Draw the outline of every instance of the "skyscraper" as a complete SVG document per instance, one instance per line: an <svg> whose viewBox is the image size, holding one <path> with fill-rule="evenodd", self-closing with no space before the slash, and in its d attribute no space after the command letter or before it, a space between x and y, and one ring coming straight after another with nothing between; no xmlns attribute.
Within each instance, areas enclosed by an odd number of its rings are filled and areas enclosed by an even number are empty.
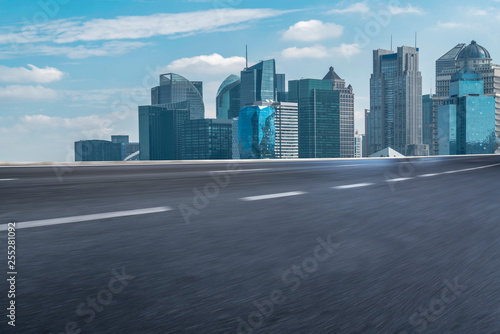
<svg viewBox="0 0 500 334"><path fill-rule="evenodd" d="M340 158L353 158L355 149L354 136L354 96L353 89L351 85L346 86L345 81L335 72L333 67L330 67L329 71L323 79L324 80L329 80L333 82L333 90L340 91Z"/></svg>
<svg viewBox="0 0 500 334"><path fill-rule="evenodd" d="M241 85L240 78L235 75L229 75L223 82L220 86L217 93L216 100L216 114L218 119L232 119L238 117L240 109L240 93Z"/></svg>
<svg viewBox="0 0 500 334"><path fill-rule="evenodd" d="M333 81L329 80L307 79L296 80L289 81L289 101L298 103L298 121L299 131L298 135L299 145L299 158L340 158L340 90L333 90Z"/></svg>
<svg viewBox="0 0 500 334"><path fill-rule="evenodd" d="M151 89L151 105L164 105L188 101L188 108L190 112L190 119L200 119L204 118L205 109L204 108L202 82L196 81L192 82L177 74L169 73L160 75L160 85Z"/></svg>
<svg viewBox="0 0 500 334"><path fill-rule="evenodd" d="M140 153L140 160L177 160L181 158L180 135L181 127L184 121L189 120L190 117L189 104L188 100L181 103L167 105L139 106L139 131Z"/></svg>
<svg viewBox="0 0 500 334"><path fill-rule="evenodd" d="M266 106L250 106L242 108L238 120L238 140L240 156L241 159L266 159L275 158L275 140L276 136L275 131L275 111L272 107Z"/></svg>
<svg viewBox="0 0 500 334"><path fill-rule="evenodd" d="M357 129L354 134L355 144L355 151L354 158L362 158L363 156L363 139L364 135L360 134Z"/></svg>
<svg viewBox="0 0 500 334"><path fill-rule="evenodd" d="M277 101L277 91L276 72L275 59L262 61L255 65L241 71L241 95L240 109L252 105L258 101L264 101L268 100L273 101Z"/></svg>
<svg viewBox="0 0 500 334"><path fill-rule="evenodd" d="M202 119L200 120L189 120L182 122L180 135L181 157L182 160L204 160L227 159L232 159L232 121L223 119Z"/></svg>
<svg viewBox="0 0 500 334"><path fill-rule="evenodd" d="M422 144L422 78L419 69L419 48L403 46L398 48L396 52L381 49L373 51L373 73L370 80L370 113L368 119L366 138L368 142L368 155L389 147L407 156L428 154L428 147Z"/></svg>
<svg viewBox="0 0 500 334"><path fill-rule="evenodd" d="M433 154L439 154L438 128L437 124L438 118L438 108L443 105L450 97L450 84L453 76L462 72L473 73L478 74L480 79L484 82L484 95L495 97L496 111L496 136L500 137L500 65L493 64L491 56L488 50L473 40L469 45L462 43L458 44L444 55L436 61L436 94L433 98L434 102L433 113L434 119L433 144Z"/></svg>
<svg viewBox="0 0 500 334"><path fill-rule="evenodd" d="M438 126L439 148L441 155L480 154L490 154L494 153L495 147L495 98L492 96L484 96L483 91L484 83L479 79L480 75L476 73L464 73L454 74L450 83L449 90L450 98L444 101L444 104L438 108Z"/></svg>

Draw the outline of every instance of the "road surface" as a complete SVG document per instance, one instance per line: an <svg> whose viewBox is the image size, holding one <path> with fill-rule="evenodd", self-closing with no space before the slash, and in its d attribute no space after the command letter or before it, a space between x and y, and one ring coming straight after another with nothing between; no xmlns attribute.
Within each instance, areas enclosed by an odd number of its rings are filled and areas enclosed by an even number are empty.
<svg viewBox="0 0 500 334"><path fill-rule="evenodd" d="M500 156L472 156L471 157L316 161L251 162L89 166L0 167L0 234L3 283L0 287L2 316L1 333L317 333L500 333L500 204ZM16 221L15 327L8 325L8 310L7 225Z"/></svg>

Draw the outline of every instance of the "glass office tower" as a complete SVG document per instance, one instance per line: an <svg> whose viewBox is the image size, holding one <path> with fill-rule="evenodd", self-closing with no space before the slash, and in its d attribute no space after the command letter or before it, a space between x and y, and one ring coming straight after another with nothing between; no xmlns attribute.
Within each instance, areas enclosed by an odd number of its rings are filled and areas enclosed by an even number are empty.
<svg viewBox="0 0 500 334"><path fill-rule="evenodd" d="M190 118L190 111L188 108L189 102L186 101L181 103L161 106L139 106L139 131L140 153L140 160L179 160L181 157L180 137L181 125Z"/></svg>
<svg viewBox="0 0 500 334"><path fill-rule="evenodd" d="M338 90L333 90L333 81L328 80L306 79L289 81L289 102L298 102L298 122L299 158L339 158L341 137L340 132L340 96L341 92Z"/></svg>
<svg viewBox="0 0 500 334"><path fill-rule="evenodd" d="M240 112L238 120L238 142L240 157L242 159L268 159L275 158L275 140L276 136L275 129L275 111L273 108L266 106L253 106L243 108Z"/></svg>
<svg viewBox="0 0 500 334"><path fill-rule="evenodd" d="M484 96L484 83L476 73L460 73L452 76L449 91L451 98L445 100L443 105L438 108L438 127L439 149L440 155L486 154L492 154L495 150L495 97L491 96Z"/></svg>
<svg viewBox="0 0 500 334"><path fill-rule="evenodd" d="M251 106L258 101L277 101L277 91L276 72L275 59L270 60L262 61L255 65L241 71L241 97L240 108Z"/></svg>
<svg viewBox="0 0 500 334"><path fill-rule="evenodd" d="M232 159L232 120L207 119L200 120L188 120L183 123L181 129L181 160L202 160L225 159Z"/></svg>
<svg viewBox="0 0 500 334"><path fill-rule="evenodd" d="M219 88L217 93L216 100L216 111L217 119L232 119L238 117L240 109L240 78L235 75L229 75L223 82Z"/></svg>
<svg viewBox="0 0 500 334"><path fill-rule="evenodd" d="M190 112L190 119L203 119L205 111L204 106L202 88L202 82L196 81L192 82L181 76L173 73L169 73L160 75L160 85L151 89L151 105L163 105L188 101L189 103L188 107Z"/></svg>

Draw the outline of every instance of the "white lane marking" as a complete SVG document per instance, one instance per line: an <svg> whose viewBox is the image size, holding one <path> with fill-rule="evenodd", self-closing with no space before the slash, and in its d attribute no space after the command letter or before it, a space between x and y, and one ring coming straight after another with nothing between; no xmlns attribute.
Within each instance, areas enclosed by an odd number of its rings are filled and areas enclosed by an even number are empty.
<svg viewBox="0 0 500 334"><path fill-rule="evenodd" d="M355 164L357 165L342 165L332 166L337 168L344 167L358 167L363 165Z"/></svg>
<svg viewBox="0 0 500 334"><path fill-rule="evenodd" d="M0 179L0 181L12 181L17 180L19 179L13 178L9 178L7 179Z"/></svg>
<svg viewBox="0 0 500 334"><path fill-rule="evenodd" d="M285 197L296 196L306 194L308 193L300 191L294 191L296 192L291 192L272 194L264 195L247 197L243 198L240 198L240 200L247 201L254 201L267 199L280 198Z"/></svg>
<svg viewBox="0 0 500 334"><path fill-rule="evenodd" d="M270 169L241 169L239 170L227 170L213 171L209 171L209 173L232 173L249 172L266 171Z"/></svg>
<svg viewBox="0 0 500 334"><path fill-rule="evenodd" d="M428 174L418 176L421 177L426 177L437 176L442 175L459 173L464 172L472 171L482 169L489 168L497 166L500 166L500 163L496 164L470 168L465 169L448 171L440 173Z"/></svg>
<svg viewBox="0 0 500 334"><path fill-rule="evenodd" d="M371 183L358 183L360 184L355 184L347 185L332 187L332 189L350 189L354 188L367 187L375 184Z"/></svg>
<svg viewBox="0 0 500 334"><path fill-rule="evenodd" d="M16 229L37 227L55 225L71 223L88 221L122 217L140 215L164 212L172 210L172 208L168 207L157 207L151 208L132 210L112 212L69 217L50 219L33 221L21 222L16 223ZM6 231L8 225L3 223L0 227L0 231Z"/></svg>
<svg viewBox="0 0 500 334"><path fill-rule="evenodd" d="M386 182L401 182L413 179L412 177L407 177L409 178L398 178L386 180Z"/></svg>

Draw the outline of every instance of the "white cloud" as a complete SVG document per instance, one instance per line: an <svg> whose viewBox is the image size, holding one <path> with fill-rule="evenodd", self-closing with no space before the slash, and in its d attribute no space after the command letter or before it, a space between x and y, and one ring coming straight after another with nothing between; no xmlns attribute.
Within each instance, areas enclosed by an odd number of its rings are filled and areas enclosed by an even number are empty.
<svg viewBox="0 0 500 334"><path fill-rule="evenodd" d="M324 23L318 20L312 20L308 21L301 21L291 26L283 35L283 39L286 40L301 41L305 42L318 41L327 39L340 37L343 33L343 26L332 23Z"/></svg>
<svg viewBox="0 0 500 334"><path fill-rule="evenodd" d="M236 56L225 58L219 54L215 53L211 55L202 55L189 58L183 58L174 61L164 68L164 72L174 72L183 75L183 73L191 74L210 74L214 75L219 74L227 75L240 72L245 67L245 58Z"/></svg>
<svg viewBox="0 0 500 334"><path fill-rule="evenodd" d="M350 58L360 53L361 50L358 44L346 44L342 43L339 47L327 48L321 45L317 45L310 47L299 48L295 47L284 49L281 53L284 58L290 59L313 58L325 58L335 56L343 56L347 58Z"/></svg>
<svg viewBox="0 0 500 334"><path fill-rule="evenodd" d="M343 43L338 47L333 48L334 53L341 55L342 55L347 58L353 57L361 52L361 47L357 44L345 44Z"/></svg>
<svg viewBox="0 0 500 334"><path fill-rule="evenodd" d="M75 46L63 46L37 45L30 44L22 45L16 45L16 48L0 48L0 58L6 58L21 54L57 56L65 56L72 59L81 59L96 56L115 56L123 54L144 46L149 44L148 43L134 42L110 41L112 42L106 42L101 45L91 45L85 46L81 45Z"/></svg>
<svg viewBox="0 0 500 334"><path fill-rule="evenodd" d="M76 18L52 21L42 26L24 27L13 33L7 34L0 34L0 43L30 43L51 41L57 43L71 43L81 41L92 41L147 38L157 36L173 36L194 33L218 31L220 29L226 29L230 27L255 20L271 18L284 14L288 12L270 9L244 9L224 8L193 12L170 14L164 13L145 16L122 16L112 19L94 19L85 21L80 18Z"/></svg>
<svg viewBox="0 0 500 334"><path fill-rule="evenodd" d="M7 101L21 102L30 101L50 100L54 100L58 98L59 94L55 90L38 85L36 86L26 85L10 85L3 87L0 86L0 99Z"/></svg>
<svg viewBox="0 0 500 334"><path fill-rule="evenodd" d="M29 69L22 67L13 67L13 68L1 65L0 66L0 82L17 83L25 83L29 82L42 83L47 83L60 80L64 77L64 73L56 68L51 67L39 68L32 64L28 64Z"/></svg>
<svg viewBox="0 0 500 334"><path fill-rule="evenodd" d="M463 23L455 22L444 22L438 21L437 26L439 27L437 28L452 29L466 29L470 27L469 25Z"/></svg>
<svg viewBox="0 0 500 334"><path fill-rule="evenodd" d="M409 14L415 14L420 15L425 14L423 10L417 7L415 7L410 4L409 4L405 7L388 6L388 11L389 9L390 14L394 15Z"/></svg>
<svg viewBox="0 0 500 334"><path fill-rule="evenodd" d="M351 5L343 9L335 9L331 10L326 14L336 14L353 13L357 13L366 14L370 12L370 8L363 2L359 2Z"/></svg>
<svg viewBox="0 0 500 334"><path fill-rule="evenodd" d="M282 51L282 57L290 59L311 58L325 58L329 56L328 49L321 45L316 45L316 46L300 48L295 47L287 48Z"/></svg>

